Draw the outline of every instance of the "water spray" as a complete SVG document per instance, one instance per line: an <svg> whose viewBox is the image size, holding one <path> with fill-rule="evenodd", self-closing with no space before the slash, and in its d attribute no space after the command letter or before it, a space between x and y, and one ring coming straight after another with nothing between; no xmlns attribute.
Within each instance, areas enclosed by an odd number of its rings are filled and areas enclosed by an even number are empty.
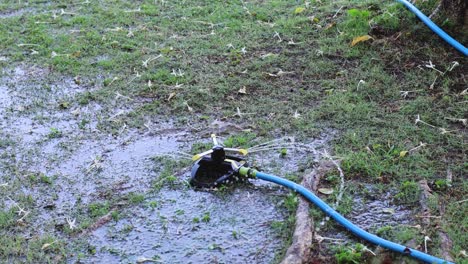
<svg viewBox="0 0 468 264"><path fill-rule="evenodd" d="M452 263L417 250L386 240L368 232L357 226L352 223L319 198L309 190L302 186L293 182L277 176L261 172L249 167L247 163L242 157L248 154L248 149L225 148L217 141L216 136L212 133L213 148L209 150L193 156L192 160L196 163L192 166L190 183L193 187L202 188L208 188L215 187L232 182L246 180L250 178L259 179L267 181L284 186L302 195L309 201L318 207L325 213L352 233L362 239L379 246L428 263L435 263L440 264L445 263L449 264ZM227 155L226 152L240 155L238 156Z"/></svg>

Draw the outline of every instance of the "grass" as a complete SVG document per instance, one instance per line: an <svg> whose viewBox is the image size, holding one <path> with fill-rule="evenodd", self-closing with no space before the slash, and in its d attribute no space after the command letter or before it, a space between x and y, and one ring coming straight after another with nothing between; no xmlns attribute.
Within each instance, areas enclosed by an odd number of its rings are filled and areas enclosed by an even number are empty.
<svg viewBox="0 0 468 264"><path fill-rule="evenodd" d="M385 185L398 190L393 203L418 208L418 180L427 180L438 195L438 202L447 207L439 223L453 240L453 254L458 262L467 260L458 253L466 247L466 231L457 224L465 221L466 202L467 184L463 177L467 172L466 147L466 60L432 34L401 6L391 1L311 1L308 5L300 1L230 2L182 1L58 1L45 5L43 0L21 1L5 0L0 5L0 14L18 14L0 18L0 57L6 57L8 61L0 60L0 68L26 64L49 70L45 80L79 77L80 86L85 90L53 106L61 111L99 103L103 108L97 127L100 132L116 135L123 125L136 129L145 129L144 123L149 119L173 121L177 127L208 127L214 120L226 120L252 132L241 132L225 141L228 146L248 146L255 137L273 138L291 133L301 140L313 138L329 127L338 132L331 145L335 156L340 157L346 178L364 183ZM7 236L4 243L21 245L23 249L4 253L13 260L25 258L31 262L49 261L52 253L62 257L63 251L56 249L43 253L38 248L39 242L30 242ZM20 186L23 168L16 166L18 159L9 149L15 145L11 138L1 136L0 141L1 167L0 182L11 179L4 175L16 175L16 186ZM146 194L133 193L125 197L119 197L82 206L83 220L106 215L115 201L128 200L134 207L147 200ZM155 193L165 187L182 188L176 172L188 164L162 160L163 165L153 183ZM11 233L16 218L7 211L0 214L1 236ZM465 43L468 36L448 21L437 18L448 31ZM294 219L273 224L285 240L290 234ZM51 126L46 138L57 140L63 138L65 132ZM49 110L53 107L36 102L26 107L27 111ZM429 13L435 8L436 1L418 2L423 11ZM362 35L371 35L372 39L350 47L351 40ZM354 258L356 250L347 248L339 259ZM53 179L45 176L38 179L52 189ZM84 130L90 122L82 118L77 130ZM436 237L437 228L425 230L432 238ZM114 109L125 109L124 114L116 116ZM50 87L40 91L46 95L52 92ZM20 197L1 189L15 200ZM447 182L447 170L455 176ZM148 203L157 210L157 204Z"/></svg>

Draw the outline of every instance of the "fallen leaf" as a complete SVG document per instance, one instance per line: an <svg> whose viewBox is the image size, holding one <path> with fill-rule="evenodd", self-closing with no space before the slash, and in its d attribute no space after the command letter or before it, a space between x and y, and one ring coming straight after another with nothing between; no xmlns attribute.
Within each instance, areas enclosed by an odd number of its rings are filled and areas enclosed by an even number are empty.
<svg viewBox="0 0 468 264"><path fill-rule="evenodd" d="M55 243L57 242L55 241L51 243L46 243L40 248L43 250L45 250Z"/></svg>
<svg viewBox="0 0 468 264"><path fill-rule="evenodd" d="M193 112L193 108L189 106L187 102L185 102L185 106L186 105L189 112Z"/></svg>
<svg viewBox="0 0 468 264"><path fill-rule="evenodd" d="M71 57L76 58L80 57L81 53L81 51L75 51L77 52L73 52L71 55Z"/></svg>
<svg viewBox="0 0 468 264"><path fill-rule="evenodd" d="M40 248L43 250L48 249L46 248L50 247L51 244L47 243L45 244Z"/></svg>
<svg viewBox="0 0 468 264"><path fill-rule="evenodd" d="M399 155L401 159L402 158L405 157L408 153L408 151L401 151Z"/></svg>
<svg viewBox="0 0 468 264"><path fill-rule="evenodd" d="M243 87L239 89L238 93L243 94L247 94L246 87L247 86L243 86Z"/></svg>
<svg viewBox="0 0 468 264"><path fill-rule="evenodd" d="M263 59L267 58L271 56L279 56L276 54L270 53L266 53L268 54L261 55L262 60Z"/></svg>
<svg viewBox="0 0 468 264"><path fill-rule="evenodd" d="M335 22L331 22L333 23L330 23L326 26L325 26L324 30L327 30L331 28L337 24Z"/></svg>
<svg viewBox="0 0 468 264"><path fill-rule="evenodd" d="M309 20L313 23L318 23L320 21L317 17L313 16L309 17Z"/></svg>
<svg viewBox="0 0 468 264"><path fill-rule="evenodd" d="M388 214L394 214L395 212L396 211L392 208L386 208L382 209L382 212Z"/></svg>
<svg viewBox="0 0 468 264"><path fill-rule="evenodd" d="M71 111L71 114L75 115L73 116L78 116L80 113L80 109L78 108L75 110Z"/></svg>
<svg viewBox="0 0 468 264"><path fill-rule="evenodd" d="M367 40L374 39L371 36L367 35L362 35L364 36L359 36L354 38L351 44L351 46L354 46L359 43L362 42L369 41Z"/></svg>
<svg viewBox="0 0 468 264"><path fill-rule="evenodd" d="M174 92L170 93L167 99L165 100L169 102L171 102L169 101L177 95L175 94L177 93Z"/></svg>
<svg viewBox="0 0 468 264"><path fill-rule="evenodd" d="M139 257L136 262L137 263L144 263L148 262L159 263L162 262L157 260L144 257Z"/></svg>
<svg viewBox="0 0 468 264"><path fill-rule="evenodd" d="M305 8L303 7L298 7L294 10L294 14L299 14L305 11Z"/></svg>
<svg viewBox="0 0 468 264"><path fill-rule="evenodd" d="M334 191L333 189L329 188L319 188L318 191L323 194L327 194L328 195L333 193Z"/></svg>

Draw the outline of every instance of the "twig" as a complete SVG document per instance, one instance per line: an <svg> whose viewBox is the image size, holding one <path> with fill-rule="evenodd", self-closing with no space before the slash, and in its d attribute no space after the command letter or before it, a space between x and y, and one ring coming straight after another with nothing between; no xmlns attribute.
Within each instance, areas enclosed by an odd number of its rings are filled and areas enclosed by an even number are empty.
<svg viewBox="0 0 468 264"><path fill-rule="evenodd" d="M163 56L161 54L155 57L150 58L144 61L142 61L142 63L143 67L148 68L148 63L161 57Z"/></svg>
<svg viewBox="0 0 468 264"><path fill-rule="evenodd" d="M432 241L427 235L426 237L425 235L424 240L425 253L427 253L427 241Z"/></svg>
<svg viewBox="0 0 468 264"><path fill-rule="evenodd" d="M400 91L400 96L404 98L407 98L405 97L409 96L410 93L416 93L422 90L415 90L413 91Z"/></svg>
<svg viewBox="0 0 468 264"><path fill-rule="evenodd" d="M408 150L408 153L410 153L417 150L417 149L427 146L427 143L420 142L420 143L417 147L411 148L413 149Z"/></svg>
<svg viewBox="0 0 468 264"><path fill-rule="evenodd" d="M282 42L282 38L280 37L279 33L275 31L275 33L273 37L274 39L275 37L278 38L278 42L277 40L278 43Z"/></svg>
<svg viewBox="0 0 468 264"><path fill-rule="evenodd" d="M441 134L447 134L452 132L456 132L454 131L450 131L442 127L438 127L428 123L420 119L420 115L417 115L417 117L415 121L415 125L416 124L420 123L425 125L439 130Z"/></svg>
<svg viewBox="0 0 468 264"><path fill-rule="evenodd" d="M294 119L299 119L301 115L302 114L298 113L298 110L296 110L293 116Z"/></svg>
<svg viewBox="0 0 468 264"><path fill-rule="evenodd" d="M120 98L122 98L126 99L130 101L133 101L133 99L127 96L125 96L119 93L120 92L115 92L116 96L115 98L116 100Z"/></svg>
<svg viewBox="0 0 468 264"><path fill-rule="evenodd" d="M185 75L184 71L183 73L182 71L179 67L177 70L173 69L172 70L171 75L173 75L177 77L181 77Z"/></svg>
<svg viewBox="0 0 468 264"><path fill-rule="evenodd" d="M446 116L446 119L457 122L461 122L464 126L467 126L468 124L468 119L454 118L447 118Z"/></svg>
<svg viewBox="0 0 468 264"><path fill-rule="evenodd" d="M22 222L24 219L30 212L19 206L19 204L11 198L9 197L7 197L10 201L14 203L14 204L18 209L19 210L15 212L17 213L19 217L20 216L22 215L22 217L16 221L18 222Z"/></svg>
<svg viewBox="0 0 468 264"><path fill-rule="evenodd" d="M357 88L358 92L361 85L365 85L367 83L363 80L360 80L358 83Z"/></svg>
<svg viewBox="0 0 468 264"><path fill-rule="evenodd" d="M64 11L64 9L61 9L60 14L61 16L66 15L70 15L73 16L78 14Z"/></svg>
<svg viewBox="0 0 468 264"><path fill-rule="evenodd" d="M38 44L25 43L21 43L16 45L19 47L28 46L41 46Z"/></svg>
<svg viewBox="0 0 468 264"><path fill-rule="evenodd" d="M442 5L442 1L443 0L439 1L439 3L432 13L429 15L429 19L430 19L437 14L438 14L439 10L440 11Z"/></svg>
<svg viewBox="0 0 468 264"><path fill-rule="evenodd" d="M137 13L141 12L141 7L138 7L138 9L130 10L126 10L123 12L128 13Z"/></svg>
<svg viewBox="0 0 468 264"><path fill-rule="evenodd" d="M419 218L437 218L435 219L441 218L441 216L437 216L427 215L428 216L421 215L417 215L414 217Z"/></svg>
<svg viewBox="0 0 468 264"><path fill-rule="evenodd" d="M244 115L251 115L255 113L242 113L239 107L237 107L236 112L237 113L233 115L235 116L242 117Z"/></svg>
<svg viewBox="0 0 468 264"><path fill-rule="evenodd" d="M345 6L341 6L336 12L333 16L332 18L336 18L338 14L343 8Z"/></svg>
<svg viewBox="0 0 468 264"><path fill-rule="evenodd" d="M429 63L424 66L431 69L432 69L440 73L440 74L444 74L443 72L435 68L435 66L432 62L432 61L429 60L428 62Z"/></svg>

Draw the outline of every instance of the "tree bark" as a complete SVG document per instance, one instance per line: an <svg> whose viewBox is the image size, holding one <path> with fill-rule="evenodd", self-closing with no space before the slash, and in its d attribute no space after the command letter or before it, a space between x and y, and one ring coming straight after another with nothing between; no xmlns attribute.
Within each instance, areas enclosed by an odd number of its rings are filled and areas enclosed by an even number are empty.
<svg viewBox="0 0 468 264"><path fill-rule="evenodd" d="M442 0L442 7L445 12L448 16L453 18L456 23L462 25L467 25L468 23L468 1L466 0Z"/></svg>

